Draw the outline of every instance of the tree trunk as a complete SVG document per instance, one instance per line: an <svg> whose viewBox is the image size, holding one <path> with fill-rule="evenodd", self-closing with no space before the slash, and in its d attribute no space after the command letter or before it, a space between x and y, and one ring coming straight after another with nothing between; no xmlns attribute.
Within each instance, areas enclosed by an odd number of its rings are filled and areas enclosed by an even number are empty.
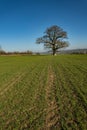
<svg viewBox="0 0 87 130"><path fill-rule="evenodd" d="M53 56L57 55L56 54L56 50L54 48L53 50Z"/></svg>

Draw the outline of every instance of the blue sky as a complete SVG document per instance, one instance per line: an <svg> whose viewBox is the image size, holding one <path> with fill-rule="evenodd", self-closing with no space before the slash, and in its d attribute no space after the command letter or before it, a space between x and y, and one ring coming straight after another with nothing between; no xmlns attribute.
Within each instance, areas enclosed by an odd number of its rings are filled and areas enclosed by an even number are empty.
<svg viewBox="0 0 87 130"><path fill-rule="evenodd" d="M66 49L85 48L87 48L87 0L0 0L0 44L5 51L23 51L27 50L38 51L44 51L43 47L44 46L35 44L36 38L43 36L43 34L46 29L47 28L53 25L57 25L64 29L68 34L68 41L70 42L70 46Z"/></svg>

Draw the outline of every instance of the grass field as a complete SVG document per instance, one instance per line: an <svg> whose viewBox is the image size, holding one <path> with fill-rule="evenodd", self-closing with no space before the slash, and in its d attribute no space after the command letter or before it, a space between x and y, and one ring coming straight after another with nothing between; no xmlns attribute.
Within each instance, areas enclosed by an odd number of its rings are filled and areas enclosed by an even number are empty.
<svg viewBox="0 0 87 130"><path fill-rule="evenodd" d="M1 56L0 59L0 130L87 130L87 55L59 55L57 56L5 56Z"/></svg>

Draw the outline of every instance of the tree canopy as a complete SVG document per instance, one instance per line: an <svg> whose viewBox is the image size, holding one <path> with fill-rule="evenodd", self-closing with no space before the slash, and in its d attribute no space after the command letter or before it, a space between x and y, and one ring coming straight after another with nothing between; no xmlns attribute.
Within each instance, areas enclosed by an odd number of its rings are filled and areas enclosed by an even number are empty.
<svg viewBox="0 0 87 130"><path fill-rule="evenodd" d="M66 47L70 46L68 45L70 44L66 41L63 40L67 38L67 32L63 31L63 29L56 25L55 25L53 26L52 26L46 29L45 34L45 35L39 38L37 38L36 43L41 44L39 43L44 43L44 46L47 48L51 49L53 53L54 56L58 50L58 49Z"/></svg>

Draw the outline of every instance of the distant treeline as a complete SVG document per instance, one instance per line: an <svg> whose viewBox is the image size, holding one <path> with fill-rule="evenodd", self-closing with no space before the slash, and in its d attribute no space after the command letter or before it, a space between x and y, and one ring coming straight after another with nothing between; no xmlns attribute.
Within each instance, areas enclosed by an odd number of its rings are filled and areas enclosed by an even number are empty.
<svg viewBox="0 0 87 130"><path fill-rule="evenodd" d="M61 54L87 54L87 49L75 49L71 50L65 50L58 52Z"/></svg>
<svg viewBox="0 0 87 130"><path fill-rule="evenodd" d="M49 52L40 52L42 53L36 52L37 53L27 50L29 51L24 51L18 52L20 51L8 52L3 51L5 50L0 50L0 55L41 55L39 54L43 55L47 54L51 54L50 50ZM57 54L87 54L87 49L75 49L71 50L62 50L57 52Z"/></svg>
<svg viewBox="0 0 87 130"><path fill-rule="evenodd" d="M6 52L2 50L0 50L0 55L32 55L34 53L31 51L25 51L21 52L17 51L11 52Z"/></svg>

